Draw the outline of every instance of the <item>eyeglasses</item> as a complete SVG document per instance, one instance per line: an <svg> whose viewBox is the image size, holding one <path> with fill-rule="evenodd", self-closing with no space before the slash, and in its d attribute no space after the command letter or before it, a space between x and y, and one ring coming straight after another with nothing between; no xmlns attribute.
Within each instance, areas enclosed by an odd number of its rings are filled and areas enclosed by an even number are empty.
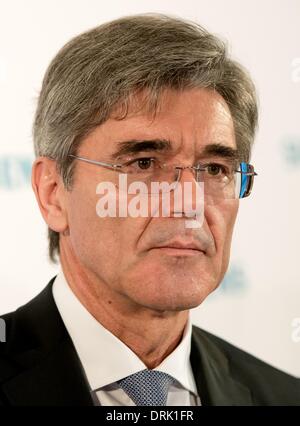
<svg viewBox="0 0 300 426"><path fill-rule="evenodd" d="M112 170L117 172L126 174L128 179L127 182L129 188L131 183L140 182L144 183L145 193L152 195L156 195L165 192L169 192L175 189L177 184L180 180L183 171L188 169L194 173L196 182L204 182L204 195L213 199L233 199L244 198L250 195L252 189L254 178L257 174L254 170L253 165L243 162L238 163L236 167L226 159L219 163L215 162L211 162L203 164L198 164L194 166L183 166L165 163L157 158L148 157L136 158L122 164L114 164L90 159L70 154L69 157Z"/></svg>

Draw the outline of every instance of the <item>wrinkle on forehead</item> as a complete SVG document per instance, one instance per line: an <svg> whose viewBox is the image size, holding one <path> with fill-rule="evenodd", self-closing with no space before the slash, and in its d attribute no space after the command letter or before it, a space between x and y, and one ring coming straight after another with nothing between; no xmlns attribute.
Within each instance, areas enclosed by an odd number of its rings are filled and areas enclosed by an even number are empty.
<svg viewBox="0 0 300 426"><path fill-rule="evenodd" d="M185 155L189 156L201 151L205 145L214 143L225 145L236 148L234 125L228 105L219 93L210 89L198 89L176 90L166 89L160 98L159 107L154 114L147 109L144 99L140 100L139 96L132 97L126 117L122 118L117 114L113 114L108 120L98 127L99 138L95 135L99 142L105 139L108 149L113 148L109 145L124 141L134 139L167 139L171 141L173 153L181 152Z"/></svg>
<svg viewBox="0 0 300 426"><path fill-rule="evenodd" d="M160 92L154 95L147 89L137 91L116 104L111 113L109 118L120 120L134 116L146 115L150 118L154 119L156 115L164 112L168 112L174 107L174 103L178 99L178 95L185 95L185 102L190 104L191 108L193 108L193 104L191 100L191 94L198 93L198 100L205 102L207 101L207 97L213 95L213 96L219 105L219 108L227 111L227 115L231 116L229 108L224 98L215 90L211 88L198 88L174 89L165 87L165 88L160 90Z"/></svg>

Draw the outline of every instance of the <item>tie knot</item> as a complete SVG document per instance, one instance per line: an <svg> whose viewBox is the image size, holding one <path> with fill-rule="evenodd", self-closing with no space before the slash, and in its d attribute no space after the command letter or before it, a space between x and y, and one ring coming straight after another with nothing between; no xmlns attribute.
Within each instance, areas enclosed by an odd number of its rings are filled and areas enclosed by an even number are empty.
<svg viewBox="0 0 300 426"><path fill-rule="evenodd" d="M175 379L169 375L169 374L154 370L143 370L118 381L119 386L124 390L137 406L165 406L167 402L168 390L170 384L175 382Z"/></svg>

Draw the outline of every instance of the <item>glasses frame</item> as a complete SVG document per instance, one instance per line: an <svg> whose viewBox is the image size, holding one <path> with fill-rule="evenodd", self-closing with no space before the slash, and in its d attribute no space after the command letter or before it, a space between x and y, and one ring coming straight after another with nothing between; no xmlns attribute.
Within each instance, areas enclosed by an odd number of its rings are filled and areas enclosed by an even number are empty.
<svg viewBox="0 0 300 426"><path fill-rule="evenodd" d="M243 198L248 197L251 193L255 176L258 174L254 170L254 166L248 163L244 162L239 162L240 170L234 170L234 173L239 173L242 175L240 193L238 198ZM102 167L104 167L117 172L122 172L122 168L126 167L128 164L116 164L100 161L89 159L85 157L70 154L67 156L87 163L88 163ZM174 165L173 168L178 171L175 182L180 181L181 171L186 169L190 169L195 171L196 182L197 181L199 171L205 171L205 167L201 167L201 165L191 166L186 166ZM160 166L163 168L164 165Z"/></svg>

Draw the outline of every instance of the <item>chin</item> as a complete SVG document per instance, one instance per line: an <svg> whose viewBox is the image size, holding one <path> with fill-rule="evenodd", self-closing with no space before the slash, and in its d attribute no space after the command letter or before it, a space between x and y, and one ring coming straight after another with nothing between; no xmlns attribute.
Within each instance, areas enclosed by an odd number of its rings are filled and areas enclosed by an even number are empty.
<svg viewBox="0 0 300 426"><path fill-rule="evenodd" d="M159 311L182 311L194 308L200 305L215 288L215 284L207 281L191 279L187 281L182 279L179 283L176 279L172 281L170 279L156 281L154 282L144 280L143 285L138 288L131 297L137 303L147 308Z"/></svg>
<svg viewBox="0 0 300 426"><path fill-rule="evenodd" d="M146 258L137 264L123 275L122 284L123 293L138 305L161 311L165 310L174 311L188 310L199 306L206 298L218 286L219 280L219 270L214 263L204 256L196 261L192 258L176 260L173 256L165 258L162 256L159 262L156 257L150 261Z"/></svg>

